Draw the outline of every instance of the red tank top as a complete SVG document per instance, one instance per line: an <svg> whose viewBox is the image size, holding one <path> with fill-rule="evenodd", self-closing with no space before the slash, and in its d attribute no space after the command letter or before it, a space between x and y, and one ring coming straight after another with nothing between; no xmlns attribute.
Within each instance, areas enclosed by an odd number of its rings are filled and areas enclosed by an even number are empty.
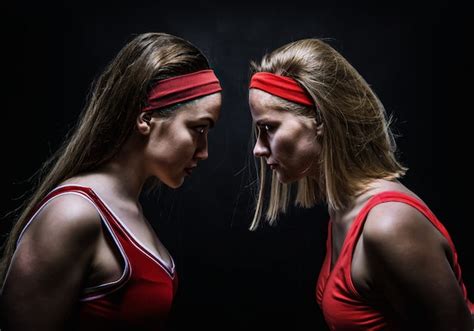
<svg viewBox="0 0 474 331"><path fill-rule="evenodd" d="M143 246L105 203L90 188L76 185L60 186L47 195L39 205L35 213L23 231L23 233L36 215L49 201L63 194L76 194L90 201L100 214L106 232L120 253L123 265L123 272L120 278L115 281L84 289L78 304L78 310L76 327L81 330L162 330L164 322L171 308L172 302L177 288L178 280L173 259L171 267L167 267L161 259L153 254Z"/></svg>
<svg viewBox="0 0 474 331"><path fill-rule="evenodd" d="M326 322L331 330L371 331L382 330L389 328L396 328L396 326L383 311L383 305L369 302L360 295L352 282L351 271L352 257L368 213L375 206L380 203L393 201L405 203L419 210L438 230L447 240L453 253L453 269L464 297L472 313L474 307L467 297L467 292L461 277L461 271L458 261L458 257L453 243L447 231L433 213L419 200L411 196L395 191L387 191L373 196L364 206L355 219L346 236L339 257L330 271L332 256L332 222L328 226L328 237L326 246L327 252L316 286L316 298L323 312Z"/></svg>

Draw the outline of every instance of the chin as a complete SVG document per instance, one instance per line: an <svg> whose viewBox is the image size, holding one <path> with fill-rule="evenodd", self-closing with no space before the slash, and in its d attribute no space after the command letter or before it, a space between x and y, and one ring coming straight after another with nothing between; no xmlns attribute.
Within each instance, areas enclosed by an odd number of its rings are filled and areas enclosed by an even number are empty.
<svg viewBox="0 0 474 331"><path fill-rule="evenodd" d="M170 188L175 189L181 187L184 182L184 177L180 177L182 178L176 180L170 179L166 180L161 182Z"/></svg>
<svg viewBox="0 0 474 331"><path fill-rule="evenodd" d="M290 184L294 183L298 181L298 179L279 179L280 183L289 185Z"/></svg>
<svg viewBox="0 0 474 331"><path fill-rule="evenodd" d="M283 184L291 184L296 182L304 178L308 176L300 173L294 173L290 175L280 170L279 172L277 169L276 173L278 181Z"/></svg>
<svg viewBox="0 0 474 331"><path fill-rule="evenodd" d="M285 184L290 184L295 182L299 180L299 178L295 178L286 176L282 174L279 172L277 172L277 178L280 183Z"/></svg>

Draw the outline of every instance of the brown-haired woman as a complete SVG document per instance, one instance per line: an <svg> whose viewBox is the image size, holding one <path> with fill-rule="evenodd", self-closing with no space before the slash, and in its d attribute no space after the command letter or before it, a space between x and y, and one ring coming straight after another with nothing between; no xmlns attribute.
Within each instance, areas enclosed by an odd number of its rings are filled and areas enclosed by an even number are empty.
<svg viewBox="0 0 474 331"><path fill-rule="evenodd" d="M173 260L144 216L139 201L139 195L145 185L161 183L173 188L179 187L200 161L207 158L207 132L218 120L221 104L221 87L205 56L192 44L180 38L164 33L148 33L137 36L124 47L97 80L80 121L71 136L49 162L50 166L38 188L26 204L8 240L2 261L1 278L3 282L1 300L4 330L59 330L68 329L91 330L159 330L170 309L177 284L177 277Z"/></svg>
<svg viewBox="0 0 474 331"><path fill-rule="evenodd" d="M297 182L296 204L308 207L320 202L327 203L330 217L326 257L317 282L316 297L331 330L407 330L412 329L435 330L472 330L471 314L474 308L467 298L454 245L445 228L419 197L397 180L405 174L406 169L397 160L395 154L396 148L383 105L365 81L343 56L325 42L317 39L306 39L289 43L264 56L260 63L252 63L252 76L250 84L249 100L256 136L254 155L260 158L259 191L256 210L251 229L255 229L260 222L265 198L265 187L269 186L271 191L265 217L272 224L280 213L285 211L290 200L290 183ZM271 185L266 185L267 167L271 169Z"/></svg>

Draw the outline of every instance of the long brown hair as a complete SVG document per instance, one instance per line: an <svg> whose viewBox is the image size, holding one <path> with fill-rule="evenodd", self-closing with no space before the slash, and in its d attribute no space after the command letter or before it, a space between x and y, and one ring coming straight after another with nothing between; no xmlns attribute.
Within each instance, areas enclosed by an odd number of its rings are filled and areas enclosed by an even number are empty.
<svg viewBox="0 0 474 331"><path fill-rule="evenodd" d="M203 54L193 45L187 41L175 36L163 33L145 33L135 37L118 53L93 85L85 107L76 126L63 144L57 151L42 167L39 183L29 199L20 207L22 211L4 246L4 253L0 266L0 280L2 284L13 254L19 234L26 224L33 209L52 189L65 180L78 174L94 170L115 156L131 134L139 111L146 105L147 96L152 87L160 80L209 68L209 63Z"/></svg>
<svg viewBox="0 0 474 331"><path fill-rule="evenodd" d="M309 208L319 202L326 202L331 209L338 210L348 207L355 195L364 191L371 180L381 178L391 180L403 176L407 169L398 162L395 155L396 147L394 137L389 127L390 121L382 104L374 92L363 78L344 57L324 41L317 39L304 39L287 44L264 56L259 63L251 62L251 74L258 72L268 72L293 78L305 88L314 101L315 107L305 107L281 99L281 106L299 115L313 118L323 126L323 135L317 138L322 147L319 163L320 174L314 179L308 177L299 180L295 203ZM266 215L266 219L273 223L280 212L285 212L290 199L291 188L277 181L276 176L271 175L271 191ZM254 229L258 226L263 208L266 173L266 165L262 160L259 172L259 190L253 222L250 228Z"/></svg>

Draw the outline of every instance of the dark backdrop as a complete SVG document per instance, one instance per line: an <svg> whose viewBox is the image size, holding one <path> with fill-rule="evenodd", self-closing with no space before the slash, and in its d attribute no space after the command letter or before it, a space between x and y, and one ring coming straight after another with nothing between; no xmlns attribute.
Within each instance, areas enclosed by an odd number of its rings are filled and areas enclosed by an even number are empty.
<svg viewBox="0 0 474 331"><path fill-rule="evenodd" d="M306 210L292 208L280 221L278 227L264 227L253 233L248 231L253 203L248 166L251 119L247 103L248 64L251 59L258 60L266 52L293 40L310 37L324 37L354 65L378 94L389 113L394 115L401 160L410 169L403 182L423 198L448 228L457 247L470 295L474 299L473 253L470 241L471 213L471 171L467 159L472 150L471 123L466 119L472 107L469 103L472 83L463 83L472 67L468 64L466 11L451 2L444 4L398 4L389 6L349 5L327 1L227 5L207 2L190 5L175 0L164 3L137 1L128 4L68 1L68 4L39 4L20 2L5 10L5 17L14 18L3 29L3 104L1 137L3 169L1 215L20 205L22 194L32 186L27 180L60 143L77 118L93 79L133 35L151 31L167 32L190 40L207 55L225 90L221 118L210 136L210 157L178 191L163 189L159 198L143 197L146 214L153 223L159 236L174 256L181 283L170 323L174 330L186 330L191 326L207 329L242 330L260 329L325 330L321 314L315 302L315 284L323 256L328 214L323 207ZM6 218L1 224L3 234L9 229L10 224Z"/></svg>

